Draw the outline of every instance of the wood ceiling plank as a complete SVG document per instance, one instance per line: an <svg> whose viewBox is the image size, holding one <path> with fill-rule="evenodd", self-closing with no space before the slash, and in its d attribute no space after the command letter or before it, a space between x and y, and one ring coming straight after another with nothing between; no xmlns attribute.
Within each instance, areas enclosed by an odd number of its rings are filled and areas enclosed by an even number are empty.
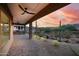
<svg viewBox="0 0 79 59"><path fill-rule="evenodd" d="M23 8L28 8L28 10L27 11L35 13L34 15L33 15L26 13L24 15L20 15L23 13L23 10L20 9L18 5L18 3L11 3L12 4L8 4L10 10L13 16L13 22L16 23L24 24L36 14L46 6L49 4L47 3L19 3Z"/></svg>

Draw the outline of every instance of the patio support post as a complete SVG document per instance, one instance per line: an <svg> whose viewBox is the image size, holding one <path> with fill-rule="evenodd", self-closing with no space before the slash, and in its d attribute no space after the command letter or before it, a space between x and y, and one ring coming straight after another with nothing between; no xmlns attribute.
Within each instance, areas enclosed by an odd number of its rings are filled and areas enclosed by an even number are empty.
<svg viewBox="0 0 79 59"><path fill-rule="evenodd" d="M10 18L9 19L9 36L10 38L8 39L12 39L11 34L12 36L11 32L12 20L14 19Z"/></svg>
<svg viewBox="0 0 79 59"><path fill-rule="evenodd" d="M26 25L24 25L24 31L26 34Z"/></svg>
<svg viewBox="0 0 79 59"><path fill-rule="evenodd" d="M33 22L29 23L29 39L32 39L32 23Z"/></svg>
<svg viewBox="0 0 79 59"><path fill-rule="evenodd" d="M37 19L35 23L36 23L36 29L35 33L37 34Z"/></svg>

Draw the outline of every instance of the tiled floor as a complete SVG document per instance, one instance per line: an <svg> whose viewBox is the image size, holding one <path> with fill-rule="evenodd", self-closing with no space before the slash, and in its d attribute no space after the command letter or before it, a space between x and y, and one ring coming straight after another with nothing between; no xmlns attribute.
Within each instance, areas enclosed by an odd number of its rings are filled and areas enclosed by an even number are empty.
<svg viewBox="0 0 79 59"><path fill-rule="evenodd" d="M64 44L62 44L58 47L54 47L51 43L47 41L33 40L28 40L28 38L27 36L29 35L14 35L14 39L15 38L12 46L8 54L10 56L56 56L54 55L59 56L70 56L71 54L71 56L75 55L71 50L68 45ZM27 38L26 38L26 37L27 37Z"/></svg>

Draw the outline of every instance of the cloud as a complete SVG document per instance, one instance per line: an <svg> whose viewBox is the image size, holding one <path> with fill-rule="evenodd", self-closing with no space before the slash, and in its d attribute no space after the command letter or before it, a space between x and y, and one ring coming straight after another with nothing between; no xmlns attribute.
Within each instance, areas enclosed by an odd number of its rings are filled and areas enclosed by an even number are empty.
<svg viewBox="0 0 79 59"><path fill-rule="evenodd" d="M70 24L79 23L79 4L75 4L73 3L69 5L56 11L51 13L44 17L38 20L38 25L43 27L47 27L46 26L48 27L57 26L59 25L59 21L62 19L63 19L62 22L62 24ZM61 18L62 14L64 16L65 17Z"/></svg>
<svg viewBox="0 0 79 59"><path fill-rule="evenodd" d="M60 12L62 12L62 13L64 17L62 21L64 25L65 24L67 23L68 24L73 23L71 24L75 23L79 23L79 4L71 4L67 6L63 8L62 8L59 10L52 13L51 13L49 17L50 17L55 20L56 20L60 19L58 15L56 14L59 14L61 16Z"/></svg>

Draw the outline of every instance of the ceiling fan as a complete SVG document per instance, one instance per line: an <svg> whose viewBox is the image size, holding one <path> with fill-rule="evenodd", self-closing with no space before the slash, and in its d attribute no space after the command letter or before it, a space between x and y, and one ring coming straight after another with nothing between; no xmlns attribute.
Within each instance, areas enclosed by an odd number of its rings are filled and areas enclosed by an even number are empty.
<svg viewBox="0 0 79 59"><path fill-rule="evenodd" d="M30 12L29 13L28 8L23 8L20 4L18 5L20 9L24 11L21 15L24 15L26 13L34 15L35 13Z"/></svg>

